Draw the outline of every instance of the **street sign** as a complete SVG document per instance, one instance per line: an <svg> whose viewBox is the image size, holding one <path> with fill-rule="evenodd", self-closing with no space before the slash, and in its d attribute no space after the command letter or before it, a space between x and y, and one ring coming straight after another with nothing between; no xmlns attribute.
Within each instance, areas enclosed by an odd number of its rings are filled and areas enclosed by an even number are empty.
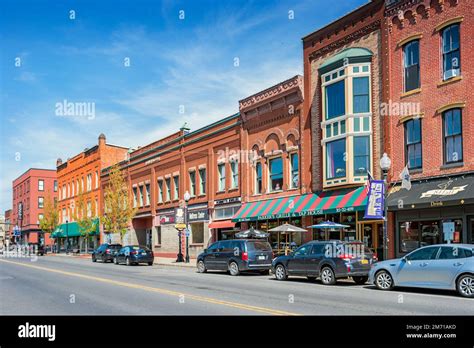
<svg viewBox="0 0 474 348"><path fill-rule="evenodd" d="M14 228L14 236L19 236L21 235L21 231L19 227L18 226L17 224Z"/></svg>
<svg viewBox="0 0 474 348"><path fill-rule="evenodd" d="M185 229L185 233L186 237L189 237L190 235L190 233L189 229Z"/></svg>

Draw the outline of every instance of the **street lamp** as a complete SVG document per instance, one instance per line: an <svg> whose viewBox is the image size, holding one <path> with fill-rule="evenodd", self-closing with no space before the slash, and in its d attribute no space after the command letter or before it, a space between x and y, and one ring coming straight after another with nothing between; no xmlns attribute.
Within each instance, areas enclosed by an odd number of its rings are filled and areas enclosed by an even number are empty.
<svg viewBox="0 0 474 348"><path fill-rule="evenodd" d="M68 221L66 218L66 254L69 254L69 246L68 231Z"/></svg>
<svg viewBox="0 0 474 348"><path fill-rule="evenodd" d="M380 167L383 173L384 187L384 213L383 236L383 259L386 260L388 259L388 233L387 229L388 211L387 197L388 193L388 181L387 183L388 172L391 166L391 161L387 154L383 152L383 156L380 160Z"/></svg>
<svg viewBox="0 0 474 348"><path fill-rule="evenodd" d="M189 192L187 190L184 195L185 207L185 215L186 235L186 253L185 262L188 263L190 262L189 251L189 227L188 218L189 220L188 213L188 201L190 200L191 196Z"/></svg>

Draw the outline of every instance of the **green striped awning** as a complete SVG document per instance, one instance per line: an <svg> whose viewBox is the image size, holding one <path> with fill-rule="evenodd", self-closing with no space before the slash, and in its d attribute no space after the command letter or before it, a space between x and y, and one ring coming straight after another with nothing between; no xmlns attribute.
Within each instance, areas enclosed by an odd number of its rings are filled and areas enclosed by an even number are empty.
<svg viewBox="0 0 474 348"><path fill-rule="evenodd" d="M297 196L285 197L246 203L240 209L231 220L235 222L293 217L309 215L321 215L333 213L357 211L365 209L367 198L367 193L365 187L360 187L355 189L328 191Z"/></svg>
<svg viewBox="0 0 474 348"><path fill-rule="evenodd" d="M79 224L76 222L71 222L66 224L66 223L59 225L51 235L52 238L58 238L77 237L82 235L81 232ZM94 221L95 227L94 233L90 233L90 235L99 235L99 220L97 217Z"/></svg>

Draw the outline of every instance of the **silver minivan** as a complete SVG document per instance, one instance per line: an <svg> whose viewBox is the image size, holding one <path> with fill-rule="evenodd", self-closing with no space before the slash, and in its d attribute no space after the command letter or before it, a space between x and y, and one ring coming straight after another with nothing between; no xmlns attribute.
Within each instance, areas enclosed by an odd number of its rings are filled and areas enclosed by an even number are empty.
<svg viewBox="0 0 474 348"><path fill-rule="evenodd" d="M413 251L401 258L383 261L373 264L369 274L369 283L374 284L378 289L385 290L389 290L396 286L425 288L455 290L462 296L472 298L474 298L474 244L439 244L422 247Z"/></svg>

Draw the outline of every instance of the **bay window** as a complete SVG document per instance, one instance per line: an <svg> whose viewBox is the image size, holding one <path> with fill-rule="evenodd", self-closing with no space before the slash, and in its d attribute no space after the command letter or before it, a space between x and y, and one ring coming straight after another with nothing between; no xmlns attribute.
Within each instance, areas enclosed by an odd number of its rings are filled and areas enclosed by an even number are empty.
<svg viewBox="0 0 474 348"><path fill-rule="evenodd" d="M369 112L370 105L369 96L369 76L363 77L353 77L353 113L365 113Z"/></svg>
<svg viewBox="0 0 474 348"><path fill-rule="evenodd" d="M354 144L353 142L354 164L354 176L365 176L370 170L370 140L369 136L358 136L353 138Z"/></svg>
<svg viewBox="0 0 474 348"><path fill-rule="evenodd" d="M278 191L282 190L283 184L283 166L282 159L283 158L279 157L278 158L274 158L269 160L270 178L270 191Z"/></svg>
<svg viewBox="0 0 474 348"><path fill-rule="evenodd" d="M346 176L346 138L326 143L326 178L329 179L344 177Z"/></svg>
<svg viewBox="0 0 474 348"><path fill-rule="evenodd" d="M326 87L326 119L329 119L344 115L345 113L345 80L340 80L342 81L336 82L331 84Z"/></svg>

